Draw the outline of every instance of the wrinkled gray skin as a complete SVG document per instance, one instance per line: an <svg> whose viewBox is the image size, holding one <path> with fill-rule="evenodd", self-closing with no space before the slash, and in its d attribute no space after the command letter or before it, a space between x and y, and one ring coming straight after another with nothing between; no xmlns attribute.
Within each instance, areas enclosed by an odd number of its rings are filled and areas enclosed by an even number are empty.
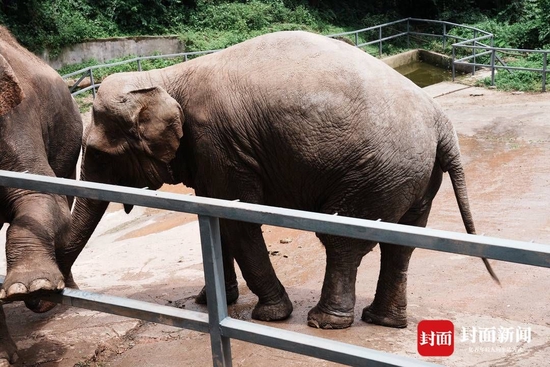
<svg viewBox="0 0 550 367"><path fill-rule="evenodd" d="M382 62L343 42L304 32L281 32L258 37L220 52L161 70L111 75L103 81L93 107L93 121L86 132L82 176L85 180L155 189L164 184L182 183L195 189L197 195L285 207L425 227L433 199L440 186L443 172L449 171L467 233L475 232L468 204L465 182L456 135L451 123L436 104L419 88ZM292 305L270 262L260 225L222 220L221 229L228 302L235 301L238 296L233 260L237 261L248 286L260 298L251 316L260 320L280 320L291 316ZM317 234L326 248L327 262L321 300L308 314L308 325L322 328L345 328L352 324L354 316L356 273L362 257L376 246L375 242ZM406 327L406 279L408 264L413 248L381 243L381 269L374 302L363 310L362 319L368 322L395 327ZM105 202L77 199L71 232L71 248L64 258L63 272L69 275L71 266L99 222L107 206ZM206 302L203 291L196 301Z"/></svg>
<svg viewBox="0 0 550 367"><path fill-rule="evenodd" d="M0 169L59 177L74 177L82 136L82 123L79 111L64 82L55 71L35 56L20 46L4 27L0 27ZM0 227L5 223L10 223L6 240L7 271L5 280L0 292L0 366L6 365L15 358L16 349L8 331L1 303L24 299L28 307L37 312L45 312L54 304L35 301L33 296L43 293L61 291L66 282L56 262L56 251L66 245L69 238L70 216L69 199L63 196L37 193L15 188L0 187Z"/></svg>

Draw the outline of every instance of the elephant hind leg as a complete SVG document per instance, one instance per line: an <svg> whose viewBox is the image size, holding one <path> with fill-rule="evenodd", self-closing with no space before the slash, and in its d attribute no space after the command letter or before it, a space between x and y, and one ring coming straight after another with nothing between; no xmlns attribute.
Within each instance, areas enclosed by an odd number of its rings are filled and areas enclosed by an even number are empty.
<svg viewBox="0 0 550 367"><path fill-rule="evenodd" d="M308 312L308 326L325 329L341 329L350 327L354 320L354 310L356 298L355 291L355 286L358 268L364 255L370 251L376 244L375 242L322 234L317 235L326 248L327 260L321 298L316 306Z"/></svg>
<svg viewBox="0 0 550 367"><path fill-rule="evenodd" d="M407 327L407 317L406 310L407 304L406 291L408 266L414 247L404 246L385 243L380 243L381 255L381 263L380 272L375 297L371 304L363 309L362 320L366 322L390 327L403 328ZM425 205L419 210L414 208L405 214L399 222L400 224L417 226L422 227L426 226L431 206L431 202Z"/></svg>
<svg viewBox="0 0 550 367"><path fill-rule="evenodd" d="M234 264L234 258L229 252L228 248L223 249L223 245L222 248L223 265L224 273L224 277L226 297L226 302L228 305L232 304L236 302L239 296L238 284ZM206 285L201 290L199 294L195 298L195 302L198 304L207 304Z"/></svg>

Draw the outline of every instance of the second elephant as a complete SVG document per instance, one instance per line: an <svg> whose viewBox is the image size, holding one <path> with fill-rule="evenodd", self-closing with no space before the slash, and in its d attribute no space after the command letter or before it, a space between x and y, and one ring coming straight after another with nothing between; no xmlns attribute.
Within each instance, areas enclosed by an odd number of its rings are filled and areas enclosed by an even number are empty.
<svg viewBox="0 0 550 367"><path fill-rule="evenodd" d="M103 81L93 107L93 120L86 134L81 179L114 184L157 189L162 185L182 183L195 189L197 195L285 207L418 226L426 226L432 202L440 186L443 172L449 172L467 233L475 232L467 198L465 181L456 134L450 121L434 101L415 85L382 62L343 42L304 32L280 32L258 37L214 54L160 70L112 75ZM228 297L231 302L238 296L233 261L234 256L249 287L259 298L251 317L261 320L281 320L290 316L292 305L270 262L260 225L222 220L220 224ZM322 328L346 328L354 321L355 289L357 269L363 257L375 246L375 242L318 234L327 252L327 265L320 301L308 314L308 325ZM413 248L381 243L381 269L374 301L363 310L362 320L394 327L406 327L406 278L409 261ZM103 215L108 203L80 198L75 206L70 248L61 267L66 275Z"/></svg>

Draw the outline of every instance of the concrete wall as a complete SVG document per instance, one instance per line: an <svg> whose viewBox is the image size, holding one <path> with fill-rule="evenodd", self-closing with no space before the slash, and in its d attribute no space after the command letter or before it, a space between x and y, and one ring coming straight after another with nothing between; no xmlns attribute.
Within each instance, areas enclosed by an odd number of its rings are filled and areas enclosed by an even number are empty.
<svg viewBox="0 0 550 367"><path fill-rule="evenodd" d="M441 68L450 70L452 65L451 66L452 59L445 55L430 51L416 49L382 59L386 64L393 68L395 68L412 63L412 62L419 61L427 63ZM466 73L472 72L472 66L462 65L455 65L455 71Z"/></svg>
<svg viewBox="0 0 550 367"><path fill-rule="evenodd" d="M386 64L394 69L401 66L413 63L413 62L420 61L420 50L410 50L410 51L384 58L382 61L386 63Z"/></svg>
<svg viewBox="0 0 550 367"><path fill-rule="evenodd" d="M47 51L41 55L42 59L55 69L59 69L63 66L82 62L87 60L94 59L102 63L110 60L127 56L150 56L156 54L163 54L180 53L185 51L185 45L177 36L155 37L145 37L110 38L108 39L100 39L88 42L81 43L67 48L57 57L51 58Z"/></svg>

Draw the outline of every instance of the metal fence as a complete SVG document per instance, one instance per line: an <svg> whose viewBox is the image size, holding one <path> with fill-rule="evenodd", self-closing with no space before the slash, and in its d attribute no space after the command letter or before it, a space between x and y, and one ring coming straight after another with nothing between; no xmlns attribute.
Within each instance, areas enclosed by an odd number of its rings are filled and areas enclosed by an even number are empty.
<svg viewBox="0 0 550 367"><path fill-rule="evenodd" d="M363 48L374 45L378 45L378 56L382 57L384 43L406 37L406 48L410 48L412 38L424 37L440 39L443 52L451 45L452 61L451 59L453 82L456 75L456 65L472 66L472 74L475 74L477 68L483 67L491 69L491 85L495 84L495 74L497 69L504 69L510 72L519 71L537 72L542 74L542 92L546 91L546 85L547 75L550 71L548 64L548 56L550 50L511 49L494 47L494 35L489 32L473 27L450 22L413 18L407 18L349 32L327 35L332 38L344 38L357 47ZM62 76L65 80L66 78L80 77L70 89L74 96L91 90L94 96L100 84L95 82L94 70L121 65L135 65L135 71L142 71L142 62L147 60L175 58L184 62L191 58L216 52L221 50L207 50L209 51L189 52L164 55L142 56L118 62L92 66ZM541 53L543 59L541 68L529 68L508 66L500 56L511 52L523 54ZM80 83L88 77L91 85L78 90ZM467 33L471 36L465 37L450 33L455 28L460 29L460 33ZM426 27L429 31L420 31Z"/></svg>
<svg viewBox="0 0 550 367"><path fill-rule="evenodd" d="M529 242L523 242L422 228L258 205L253 204L139 189L5 171L0 171L0 185L37 191L54 193L181 212L198 214L208 303L208 314L78 290L66 289L60 294L48 297L53 301L74 306L185 328L210 334L213 366L232 366L230 340L236 339L353 366L434 366L427 362L339 342L234 319L228 316L223 275L219 222L221 218L264 224L422 248L459 254L469 255L550 268L550 246Z"/></svg>

